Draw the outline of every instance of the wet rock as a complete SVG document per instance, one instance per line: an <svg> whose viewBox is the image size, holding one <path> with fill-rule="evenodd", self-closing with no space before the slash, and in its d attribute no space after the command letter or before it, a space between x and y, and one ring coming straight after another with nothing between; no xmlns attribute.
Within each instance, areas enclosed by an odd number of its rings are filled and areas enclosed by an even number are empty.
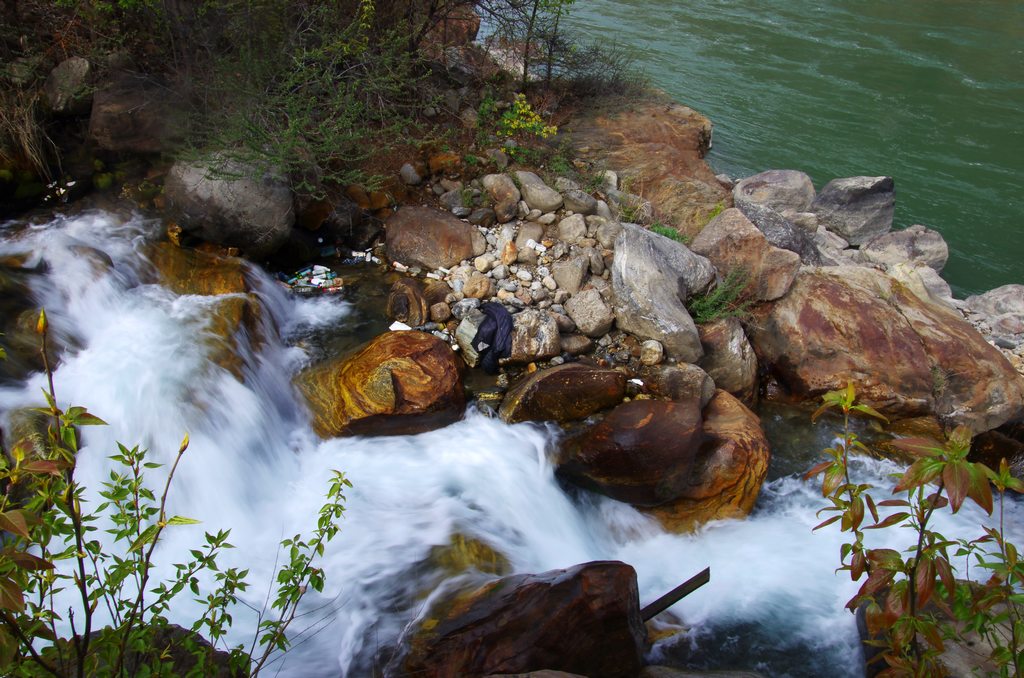
<svg viewBox="0 0 1024 678"><path fill-rule="evenodd" d="M634 568L619 562L594 562L538 574L512 575L436 601L417 624L410 626L400 641L401 653L385 668L385 677L416 676L424 678L519 673L548 669L609 678L632 678L640 669L646 634L639 613L639 599Z"/></svg>
<svg viewBox="0 0 1024 678"><path fill-rule="evenodd" d="M451 534L449 543L430 548L429 564L434 568L438 568L451 575L460 574L470 570L497 575L506 575L510 573L511 567L507 559L484 542L460 533Z"/></svg>
<svg viewBox="0 0 1024 678"><path fill-rule="evenodd" d="M468 221L472 224L489 228L496 223L496 214L494 210L490 208L476 208L468 215Z"/></svg>
<svg viewBox="0 0 1024 678"><path fill-rule="evenodd" d="M449 268L466 259L472 259L486 250L486 240L478 229L442 211L428 207L402 207L386 220L386 251L389 259L408 265L418 265L428 269Z"/></svg>
<svg viewBox="0 0 1024 678"><path fill-rule="evenodd" d="M810 210L818 215L820 223L829 230L841 236L853 245L862 245L877 236L891 230L895 203L893 177L861 177L838 178L829 182L817 196Z"/></svg>
<svg viewBox="0 0 1024 678"><path fill-rule="evenodd" d="M762 674L751 671L717 670L696 670L680 669L663 666L656 666L650 665L643 668L637 678L768 678Z"/></svg>
<svg viewBox="0 0 1024 678"><path fill-rule="evenodd" d="M281 178L261 168L230 159L223 155L215 154L194 162L178 161L169 169L164 188L169 212L185 231L209 242L238 248L250 258L260 260L272 254L284 244L294 223L294 216L291 190Z"/></svg>
<svg viewBox="0 0 1024 678"><path fill-rule="evenodd" d="M774 210L779 213L789 210L796 212L807 212L815 198L815 189L809 176L803 172L792 170L769 170L740 180L733 188L732 194L736 207L746 211L745 207L751 204L760 205Z"/></svg>
<svg viewBox="0 0 1024 678"><path fill-rule="evenodd" d="M430 319L430 307L425 296L422 282L412 278L401 278L392 285L387 298L386 315L389 319L402 322L412 327L424 325Z"/></svg>
<svg viewBox="0 0 1024 678"><path fill-rule="evenodd" d="M589 366L578 363L569 363L546 370L542 370L526 376L507 393L499 410L500 417L508 423L554 420L560 423L584 418L596 412L613 406L621 402L625 392L626 375L618 371Z"/></svg>
<svg viewBox="0 0 1024 678"><path fill-rule="evenodd" d="M134 153L158 153L172 149L183 137L186 115L178 95L163 83L143 74L122 74L115 79L100 86L94 93L89 123L89 138L94 148L101 151Z"/></svg>
<svg viewBox="0 0 1024 678"><path fill-rule="evenodd" d="M867 261L885 266L892 266L906 262L921 262L940 272L948 259L948 247L941 234L922 225L913 225L906 229L882 234L871 239L859 250Z"/></svg>
<svg viewBox="0 0 1024 678"><path fill-rule="evenodd" d="M688 296L705 291L715 277L714 268L708 259L692 252L682 244L650 232L636 225L625 224L616 241L611 275L615 301L614 311L618 327L639 337L659 340L669 356L691 362L700 358L702 351L696 327L684 304Z"/></svg>
<svg viewBox="0 0 1024 678"><path fill-rule="evenodd" d="M576 325L580 332L591 338L599 337L607 333L611 328L616 318L614 313L605 303L597 289L589 288L576 294L565 303L565 310Z"/></svg>
<svg viewBox="0 0 1024 678"><path fill-rule="evenodd" d="M561 194L546 185L540 177L531 172L517 171L515 175L520 185L520 190L523 199L531 209L536 209L543 213L554 212L562 206L563 202Z"/></svg>
<svg viewBox="0 0 1024 678"><path fill-rule="evenodd" d="M557 324L552 314L545 311L533 310L525 310L513 316L513 323L512 346L509 362L522 364L553 358L561 353L560 337Z"/></svg>
<svg viewBox="0 0 1024 678"><path fill-rule="evenodd" d="M462 361L445 342L427 333L408 331L385 333L370 342L351 357L333 360L300 373L296 378L296 384L310 406L314 430L323 438L343 435L401 435L421 432L450 424L462 415L465 403L462 382Z"/></svg>
<svg viewBox="0 0 1024 678"><path fill-rule="evenodd" d="M975 432L988 430L1020 416L1024 407L1024 383L1004 356L986 342L977 331L955 314L923 301L883 273L863 267L829 267L802 271L787 296L754 312L749 336L759 359L795 395L812 398L853 381L861 399L892 417L910 417L934 413L947 425L966 424Z"/></svg>
<svg viewBox="0 0 1024 678"><path fill-rule="evenodd" d="M685 401L698 398L702 409L706 406L714 396L716 388L714 381L705 371L696 365L688 364L664 365L642 368L639 376L655 395L677 401Z"/></svg>
<svg viewBox="0 0 1024 678"><path fill-rule="evenodd" d="M558 474L576 483L621 501L644 506L653 506L675 500L686 490L693 462L702 438L701 427L702 420L698 400L684 401L637 400L618 405L602 421L562 442L558 460Z"/></svg>
<svg viewBox="0 0 1024 678"><path fill-rule="evenodd" d="M567 334L562 334L560 338L561 348L563 352L573 356L583 355L591 352L594 347L593 341L589 338L580 334L571 333Z"/></svg>
<svg viewBox="0 0 1024 678"><path fill-rule="evenodd" d="M92 96L88 86L91 69L89 61L81 57L76 56L64 60L53 69L46 80L43 89L47 104L52 112L59 115L83 115L89 112L92 106Z"/></svg>
<svg viewBox="0 0 1024 678"><path fill-rule="evenodd" d="M753 508L767 472L770 459L770 447L761 427L758 417L737 399L719 389L703 412L704 420L703 428L704 440L696 454L682 495L672 503L643 510L656 518L668 530L681 533L688 532L709 521L745 517Z"/></svg>
<svg viewBox="0 0 1024 678"><path fill-rule="evenodd" d="M823 262L813 236L804 229L799 227L773 209L756 203L746 203L737 206L757 229L763 233L768 242L777 247L795 252L799 255L802 263L808 265L822 265Z"/></svg>
<svg viewBox="0 0 1024 678"><path fill-rule="evenodd" d="M185 250L167 242L159 242L153 244L148 253L148 257L153 265L163 286L180 295L201 295L208 296L247 293L249 289L245 279L245 262L237 257L223 257L197 250Z"/></svg>
<svg viewBox="0 0 1024 678"><path fill-rule="evenodd" d="M752 402L757 387L757 362L756 357L740 323L736 318L727 318L699 326L700 336L704 354L698 365L714 380L715 385L746 402Z"/></svg>
<svg viewBox="0 0 1024 678"><path fill-rule="evenodd" d="M772 300L783 296L789 288L801 265L799 254L771 245L760 231L738 209L732 208L723 212L709 223L690 245L693 252L708 257L718 270L724 273L736 270L744 271L749 278L744 294L758 301Z"/></svg>

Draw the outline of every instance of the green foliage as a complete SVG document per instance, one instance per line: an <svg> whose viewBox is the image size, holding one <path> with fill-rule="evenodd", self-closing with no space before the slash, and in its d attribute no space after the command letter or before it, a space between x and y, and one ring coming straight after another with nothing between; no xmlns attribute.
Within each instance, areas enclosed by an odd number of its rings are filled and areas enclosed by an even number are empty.
<svg viewBox="0 0 1024 678"><path fill-rule="evenodd" d="M858 484L849 477L849 453L867 450L850 430L850 414L855 412L885 420L881 414L856 400L856 390L851 382L846 389L826 393L814 419L827 410L839 409L845 418L838 444L825 450L828 458L807 471L806 480L822 474L822 492L831 504L818 513L833 514L813 529L839 523L841 531L851 534L851 540L841 547L839 571L849 572L852 581L864 580L857 594L846 604L852 611L864 604L869 636L883 639L868 641L882 649L878 657L888 665L882 676L921 676L944 675L940 658L950 640L968 644L965 633L978 633L994 648L989 658L1001 676L1019 676L1024 666L1024 624L1017 606L1024 601L1024 566L1014 545L1005 539L1003 507L1007 490L1024 493L1024 483L1011 475L1007 461L1002 459L998 473L968 458L971 442L970 429L960 425L942 442L919 438L900 439L896 444L916 459L901 475L892 493L903 497L875 501L869 484ZM948 507L956 514L968 498L988 514L993 512L993 486L999 495L999 527L982 526L983 534L974 540L951 541L932 527L934 512ZM915 533L917 542L904 552L884 548L866 549L863 540L865 530L895 528ZM983 585L956 578L950 551L959 544L954 557L967 557L992 574ZM892 514L880 515L879 508L894 508Z"/></svg>
<svg viewBox="0 0 1024 678"><path fill-rule="evenodd" d="M724 202L718 202L712 209L708 214L706 223L708 223L716 217L720 215L724 209Z"/></svg>
<svg viewBox="0 0 1024 678"><path fill-rule="evenodd" d="M689 238L679 232L675 229L660 222L657 222L651 226L650 230L658 234L684 244L688 244Z"/></svg>
<svg viewBox="0 0 1024 678"><path fill-rule="evenodd" d="M749 275L743 269L734 269L712 289L706 293L692 297L687 301L687 307L694 320L698 324L705 324L721 319L732 317L744 318L752 301L745 297L749 281Z"/></svg>
<svg viewBox="0 0 1024 678"><path fill-rule="evenodd" d="M112 458L118 465L99 490L100 503L91 510L86 505L86 490L76 478L80 427L106 423L81 407L58 408L46 347L48 324L43 312L37 324L48 388L44 393L48 406L36 410L50 420L46 450L29 454L18 445L0 456L0 529L6 532L0 556L0 673L6 676L53 676L212 675L216 658L198 634L221 646L232 621L232 610L247 587L247 570L219 568L217 557L231 547L228 531L206 532L203 546L191 550L168 579L153 582L155 550L165 531L195 525L195 519L167 514L167 501L175 472L190 443L186 434L158 495L147 482L146 474L161 467L147 460L147 450L120 445ZM351 485L341 472L334 472L315 530L308 539L298 535L283 541L284 563L276 575L277 589L269 609L259 610L259 636L248 649L240 645L230 649L231 675L257 675L274 654L289 649L288 631L306 589L323 590L324 572L312 564L337 532L344 513L344 490ZM187 590L206 608L188 630L176 633L166 617L175 599ZM77 601L68 609L57 607L55 595L67 589ZM199 583L203 572L214 573L215 589L204 594ZM101 606L109 620L107 627L96 628L96 612ZM101 522L109 525L105 546L97 535ZM63 638L60 629L70 627L71 635Z"/></svg>

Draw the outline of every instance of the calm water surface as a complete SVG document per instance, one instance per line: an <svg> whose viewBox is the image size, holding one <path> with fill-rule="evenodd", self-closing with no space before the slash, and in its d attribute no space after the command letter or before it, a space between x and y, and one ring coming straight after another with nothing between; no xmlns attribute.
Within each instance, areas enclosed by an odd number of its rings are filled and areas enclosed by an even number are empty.
<svg viewBox="0 0 1024 678"><path fill-rule="evenodd" d="M1013 282L1024 282L1024 205L1020 184L1024 162L1024 2L947 0L788 0L770 3L747 0L587 0L574 6L574 20L594 38L627 44L655 84L715 121L715 145L708 159L717 170L739 177L770 168L798 168L811 175L819 189L833 177L888 174L897 180L897 228L921 222L942 232L952 251L944 275L960 296Z"/></svg>

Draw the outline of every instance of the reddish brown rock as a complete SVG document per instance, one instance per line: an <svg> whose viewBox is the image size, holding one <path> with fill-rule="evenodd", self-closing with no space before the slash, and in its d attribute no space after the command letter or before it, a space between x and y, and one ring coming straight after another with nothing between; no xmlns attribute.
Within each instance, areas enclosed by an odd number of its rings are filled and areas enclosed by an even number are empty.
<svg viewBox="0 0 1024 678"><path fill-rule="evenodd" d="M744 271L749 278L744 294L749 298L761 301L776 299L784 295L789 288L801 265L800 257L797 253L771 245L762 233L747 218L740 210L731 207L712 220L689 245L691 250L708 258L722 274L736 270Z"/></svg>
<svg viewBox="0 0 1024 678"><path fill-rule="evenodd" d="M617 406L599 423L563 441L559 455L558 473L583 486L619 500L638 505L653 506L674 500L686 489L696 454L702 438L699 400L677 401L634 400Z"/></svg>
<svg viewBox="0 0 1024 678"><path fill-rule="evenodd" d="M462 160L460 155L453 153L438 153L429 157L428 162L428 166L431 174L447 173L456 172L461 166Z"/></svg>
<svg viewBox="0 0 1024 678"><path fill-rule="evenodd" d="M312 413L314 430L322 437L345 435L395 435L416 433L447 425L461 417L465 403L462 381L462 361L445 342L427 333L409 331L386 333L376 338L351 357L309 369L296 377L296 383L308 402Z"/></svg>
<svg viewBox="0 0 1024 678"><path fill-rule="evenodd" d="M713 210L731 206L731 196L714 177L714 173L702 159L710 146L712 126L708 119L686 106L653 101L641 102L630 100L628 105L615 110L585 111L574 120L571 137L578 154L585 158L602 159L608 166L630 168L630 174L639 178L637 184L644 197L657 206L659 219L692 238L706 224Z"/></svg>
<svg viewBox="0 0 1024 678"><path fill-rule="evenodd" d="M882 272L860 267L834 267L801 271L787 296L756 311L750 325L750 339L759 358L794 395L811 398L854 382L860 399L896 419L935 413L946 425L967 424L976 432L986 431L1020 416L1024 410L1024 382L1001 353L986 342L977 331L956 314L922 300Z"/></svg>
<svg viewBox="0 0 1024 678"><path fill-rule="evenodd" d="M413 327L424 325L430 320L430 308L421 282L413 278L401 278L392 285L387 299L386 314L389 319L396 320Z"/></svg>
<svg viewBox="0 0 1024 678"><path fill-rule="evenodd" d="M685 488L680 497L671 503L643 510L659 520L666 529L676 532L688 532L709 521L713 520L744 517L752 510L767 472L770 459L770 448L757 416L738 400L724 391L719 390L704 411L704 440L695 456Z"/></svg>
<svg viewBox="0 0 1024 678"><path fill-rule="evenodd" d="M245 261L235 257L222 257L195 250L184 250L170 243L160 242L153 245L149 253L149 258L157 271L161 284L177 294L214 295L244 293L249 291L244 275Z"/></svg>
<svg viewBox="0 0 1024 678"><path fill-rule="evenodd" d="M625 393L626 376L621 372L575 363L569 363L546 370L539 371L525 377L506 394L499 409L499 416L508 423L551 420L561 422L582 419L596 412L620 403Z"/></svg>
<svg viewBox="0 0 1024 678"><path fill-rule="evenodd" d="M476 227L461 221L450 214L430 207L403 207L385 221L387 258L409 265L416 265L431 269L454 266L463 260L470 259L485 250L487 243Z"/></svg>
<svg viewBox="0 0 1024 678"><path fill-rule="evenodd" d="M384 671L387 677L447 678L457 676L478 676L548 670L611 678L633 678L640 670L646 635L640 616L636 574L631 566L618 562L593 562L562 570L506 577L444 599L427 612L415 627L410 628L400 641L403 650Z"/></svg>

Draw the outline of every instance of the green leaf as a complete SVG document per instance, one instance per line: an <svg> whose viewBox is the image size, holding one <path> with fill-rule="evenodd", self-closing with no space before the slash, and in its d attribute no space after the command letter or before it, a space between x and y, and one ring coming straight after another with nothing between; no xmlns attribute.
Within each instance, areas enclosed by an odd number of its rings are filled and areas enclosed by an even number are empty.
<svg viewBox="0 0 1024 678"><path fill-rule="evenodd" d="M156 536L158 527L155 525L150 525L133 543L128 551L133 552L141 550L143 546L153 541Z"/></svg>
<svg viewBox="0 0 1024 678"><path fill-rule="evenodd" d="M855 411L863 413L889 423L889 419L871 407L863 404L855 404L851 409Z"/></svg>
<svg viewBox="0 0 1024 678"><path fill-rule="evenodd" d="M830 496L842 485L845 479L845 469L841 463L832 463L825 473L822 485L822 496Z"/></svg>
<svg viewBox="0 0 1024 678"><path fill-rule="evenodd" d="M931 482L937 478L942 470L943 464L935 459L929 458L921 458L914 462L906 471L894 489L894 492L900 492L919 487Z"/></svg>
<svg viewBox="0 0 1024 678"><path fill-rule="evenodd" d="M188 525L199 524L201 521L195 519L179 516L174 516L167 521L167 525Z"/></svg>
<svg viewBox="0 0 1024 678"><path fill-rule="evenodd" d="M932 439L928 438L904 438L893 441L894 446L917 456L937 457L942 455L944 451L943 445Z"/></svg>

